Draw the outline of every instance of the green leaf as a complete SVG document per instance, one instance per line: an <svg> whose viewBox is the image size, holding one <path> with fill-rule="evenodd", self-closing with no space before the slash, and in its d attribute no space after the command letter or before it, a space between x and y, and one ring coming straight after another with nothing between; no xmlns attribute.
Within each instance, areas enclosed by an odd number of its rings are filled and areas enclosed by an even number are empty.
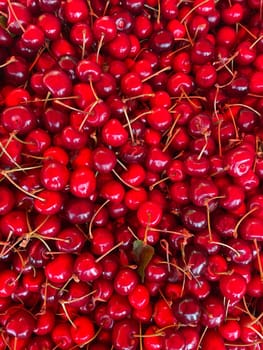
<svg viewBox="0 0 263 350"><path fill-rule="evenodd" d="M151 246L146 244L141 240L135 240L133 244L133 253L136 261L138 265L138 272L142 279L142 282L144 282L145 270L147 266L152 258L154 254L154 248Z"/></svg>

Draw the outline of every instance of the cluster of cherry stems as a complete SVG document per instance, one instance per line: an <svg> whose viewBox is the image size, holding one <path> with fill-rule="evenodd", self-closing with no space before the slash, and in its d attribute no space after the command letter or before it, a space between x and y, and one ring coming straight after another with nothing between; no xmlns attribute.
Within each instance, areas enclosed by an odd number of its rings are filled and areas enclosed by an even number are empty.
<svg viewBox="0 0 263 350"><path fill-rule="evenodd" d="M263 0L31 0L0 0L0 328L0 349L23 350L82 349L95 350L263 350L263 139Z"/></svg>

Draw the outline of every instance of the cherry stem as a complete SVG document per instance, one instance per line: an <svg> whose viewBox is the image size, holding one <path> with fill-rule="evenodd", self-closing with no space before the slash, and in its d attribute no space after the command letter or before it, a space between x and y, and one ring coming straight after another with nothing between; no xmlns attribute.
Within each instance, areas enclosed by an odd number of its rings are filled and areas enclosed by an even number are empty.
<svg viewBox="0 0 263 350"><path fill-rule="evenodd" d="M19 190L29 196L35 199L39 200L43 202L45 201L45 199L35 195L34 194L29 192L16 184L14 180L9 176L5 170L0 170L0 174L4 176L7 180Z"/></svg>
<svg viewBox="0 0 263 350"><path fill-rule="evenodd" d="M131 125L127 111L127 108L124 108L124 115L126 119L129 130L132 143L134 146L135 142L134 136Z"/></svg>
<svg viewBox="0 0 263 350"><path fill-rule="evenodd" d="M224 243L216 241L210 241L211 244L216 244L227 248L231 250L236 254L237 254L238 257L242 256L241 255L237 250L230 246Z"/></svg>
<svg viewBox="0 0 263 350"><path fill-rule="evenodd" d="M16 62L16 58L13 56L11 56L6 62L1 65L0 64L0 68L3 68L10 64L14 62Z"/></svg>
<svg viewBox="0 0 263 350"><path fill-rule="evenodd" d="M239 140L238 128L237 127L235 120L235 118L232 111L231 107L229 107L229 104L227 107L230 113L230 114L232 121L235 131L236 139Z"/></svg>
<svg viewBox="0 0 263 350"><path fill-rule="evenodd" d="M106 252L94 261L97 263L101 261L101 260L117 248L124 244L124 242L122 241L120 242Z"/></svg>
<svg viewBox="0 0 263 350"><path fill-rule="evenodd" d="M149 187L150 192L151 191L158 185L170 179L169 178L168 176L166 177L161 179L157 181Z"/></svg>
<svg viewBox="0 0 263 350"><path fill-rule="evenodd" d="M90 221L88 230L90 239L93 239L92 230L92 226L95 219L97 215L102 209L105 206L111 201L109 199L105 201L96 211L92 217Z"/></svg>
<svg viewBox="0 0 263 350"><path fill-rule="evenodd" d="M171 66L167 66L158 71L148 76L142 80L142 84L143 83L158 75L163 72L169 70L171 70L172 67Z"/></svg>
<svg viewBox="0 0 263 350"><path fill-rule="evenodd" d="M261 113L256 110L253 108L247 105L240 103L235 103L231 104L226 104L225 107L230 108L228 107L234 106L238 106L246 108L252 111L259 116L261 116Z"/></svg>
<svg viewBox="0 0 263 350"><path fill-rule="evenodd" d="M102 34L98 43L98 46L96 54L96 61L98 64L99 60L99 54L103 44L104 38L104 34Z"/></svg>
<svg viewBox="0 0 263 350"><path fill-rule="evenodd" d="M16 13L13 8L12 2L9 0L7 0L7 2L11 12L19 26L23 33L24 31L25 33L25 30L21 23L21 22L17 16Z"/></svg>
<svg viewBox="0 0 263 350"><path fill-rule="evenodd" d="M256 39L258 40L254 40L256 41L252 44L250 44L252 45L248 48L251 49L263 38L263 35L262 35L258 38Z"/></svg>
<svg viewBox="0 0 263 350"><path fill-rule="evenodd" d="M126 102L141 98L149 97L153 97L156 95L153 93L149 93L147 94L143 94L135 96L132 96L128 98L124 98L123 97L122 102L126 103ZM126 111L127 113L127 110Z"/></svg>
<svg viewBox="0 0 263 350"><path fill-rule="evenodd" d="M113 168L112 171L117 178L125 185L130 188L137 191L140 189L136 187L131 185L124 180Z"/></svg>
<svg viewBox="0 0 263 350"><path fill-rule="evenodd" d="M91 104L88 108L89 108L88 113L87 111L83 112L85 113L85 116L82 121L79 127L79 130L80 132L86 122L88 118L92 111L99 102L99 100L97 100Z"/></svg>
<svg viewBox="0 0 263 350"><path fill-rule="evenodd" d="M258 210L258 207L255 207L248 212L242 217L241 218L237 223L234 230L233 237L236 238L237 238L238 234L237 232L240 225L246 217L253 213L254 211Z"/></svg>
<svg viewBox="0 0 263 350"><path fill-rule="evenodd" d="M186 15L181 19L181 23L184 23L189 16L200 6L204 5L209 2L209 0L206 0L202 1L203 2L197 4L196 6L192 7L190 11L186 13Z"/></svg>
<svg viewBox="0 0 263 350"><path fill-rule="evenodd" d="M63 300L62 302L60 299L59 303L60 303L65 314L69 322L75 329L77 328L73 321L71 319L68 312L65 304Z"/></svg>
<svg viewBox="0 0 263 350"><path fill-rule="evenodd" d="M263 282L263 271L262 262L260 256L259 250L258 243L256 239L253 240L254 243L257 255L257 258L259 269L261 282Z"/></svg>

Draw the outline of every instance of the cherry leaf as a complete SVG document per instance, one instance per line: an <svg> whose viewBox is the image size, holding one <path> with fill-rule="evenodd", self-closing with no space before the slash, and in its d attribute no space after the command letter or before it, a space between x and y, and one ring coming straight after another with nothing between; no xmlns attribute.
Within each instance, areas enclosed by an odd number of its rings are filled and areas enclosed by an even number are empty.
<svg viewBox="0 0 263 350"><path fill-rule="evenodd" d="M151 246L146 244L141 240L135 240L133 244L133 252L135 259L138 264L138 272L142 279L142 282L144 282L145 269L154 255L154 248Z"/></svg>

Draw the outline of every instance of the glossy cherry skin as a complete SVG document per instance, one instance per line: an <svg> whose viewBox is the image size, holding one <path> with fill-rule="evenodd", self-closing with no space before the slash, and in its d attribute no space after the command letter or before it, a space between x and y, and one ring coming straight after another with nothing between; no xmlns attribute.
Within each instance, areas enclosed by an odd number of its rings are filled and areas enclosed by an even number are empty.
<svg viewBox="0 0 263 350"><path fill-rule="evenodd" d="M132 320L130 319L126 319L115 323L112 333L112 338L113 344L116 349L117 350L127 349L128 350L136 350L139 342L139 339L133 335L139 334L138 333L138 324Z"/></svg>
<svg viewBox="0 0 263 350"><path fill-rule="evenodd" d="M181 322L185 324L198 324L201 317L201 309L198 300L190 296L184 296L186 297L182 297L175 301L172 307L175 317Z"/></svg>
<svg viewBox="0 0 263 350"><path fill-rule="evenodd" d="M94 256L87 252L81 254L76 258L74 266L74 271L81 281L86 282L91 282L98 278L102 273L102 266L98 263L95 261Z"/></svg>

